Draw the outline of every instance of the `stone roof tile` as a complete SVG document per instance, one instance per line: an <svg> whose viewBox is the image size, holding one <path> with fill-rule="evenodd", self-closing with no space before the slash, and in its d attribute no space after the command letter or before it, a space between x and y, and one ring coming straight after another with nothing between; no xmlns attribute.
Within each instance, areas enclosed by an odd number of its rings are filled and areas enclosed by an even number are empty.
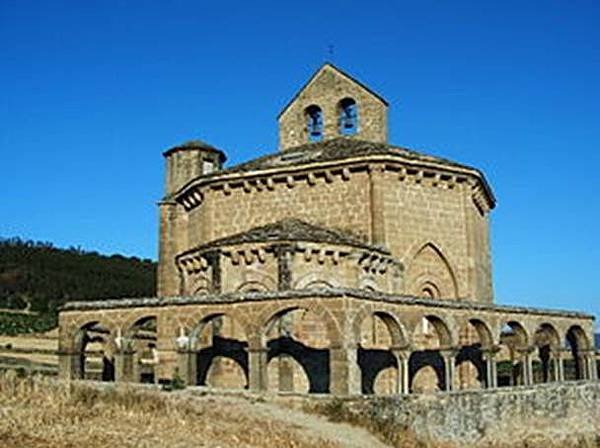
<svg viewBox="0 0 600 448"><path fill-rule="evenodd" d="M212 241L189 250L181 254L182 255L199 250L206 250L211 248L248 243L252 243L276 241L304 241L344 245L374 250L388 254L390 253L384 248L366 243L359 238L339 230L331 229L311 224L295 218L288 218L276 222L261 226L252 228L247 231L239 233Z"/></svg>

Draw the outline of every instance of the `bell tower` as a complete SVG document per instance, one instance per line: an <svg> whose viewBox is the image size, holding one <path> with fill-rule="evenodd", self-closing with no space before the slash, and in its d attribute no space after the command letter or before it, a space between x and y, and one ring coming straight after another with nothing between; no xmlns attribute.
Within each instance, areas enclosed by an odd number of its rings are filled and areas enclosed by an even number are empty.
<svg viewBox="0 0 600 448"><path fill-rule="evenodd" d="M386 100L358 81L331 64L327 62L317 71L278 115L279 131L279 148L283 150L303 144L328 140L342 136L377 142L387 142L387 112L388 104Z"/></svg>

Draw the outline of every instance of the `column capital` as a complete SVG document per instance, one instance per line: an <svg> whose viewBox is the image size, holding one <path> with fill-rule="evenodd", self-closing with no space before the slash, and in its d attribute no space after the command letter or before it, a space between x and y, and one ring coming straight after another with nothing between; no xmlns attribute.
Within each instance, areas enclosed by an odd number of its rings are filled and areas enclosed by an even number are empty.
<svg viewBox="0 0 600 448"><path fill-rule="evenodd" d="M491 345L491 346L480 349L484 358L488 358L492 359L501 351L501 347L497 345Z"/></svg>
<svg viewBox="0 0 600 448"><path fill-rule="evenodd" d="M534 352L537 348L537 346L533 345L535 346L524 346L515 348L515 352L520 354L524 356L528 355Z"/></svg>
<svg viewBox="0 0 600 448"><path fill-rule="evenodd" d="M439 350L439 351L442 357L447 358L454 357L459 353L460 349L459 347L445 347L440 349Z"/></svg>
<svg viewBox="0 0 600 448"><path fill-rule="evenodd" d="M266 353L268 352L268 348L262 347L248 347L244 350L249 353Z"/></svg>
<svg viewBox="0 0 600 448"><path fill-rule="evenodd" d="M391 351L395 354L399 356L410 356L412 350L412 346L410 344L406 344L404 345L394 346L390 346L389 349Z"/></svg>

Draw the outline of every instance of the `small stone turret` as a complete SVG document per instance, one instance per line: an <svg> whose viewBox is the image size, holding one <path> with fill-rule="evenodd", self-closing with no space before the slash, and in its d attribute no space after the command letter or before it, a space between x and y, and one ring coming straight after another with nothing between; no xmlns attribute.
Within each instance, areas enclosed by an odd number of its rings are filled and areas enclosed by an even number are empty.
<svg viewBox="0 0 600 448"><path fill-rule="evenodd" d="M226 156L224 152L206 143L199 140L193 140L172 148L163 153L166 160L166 169L165 192L166 196L170 196L191 180L201 175L207 174L222 169L223 164L226 160Z"/></svg>

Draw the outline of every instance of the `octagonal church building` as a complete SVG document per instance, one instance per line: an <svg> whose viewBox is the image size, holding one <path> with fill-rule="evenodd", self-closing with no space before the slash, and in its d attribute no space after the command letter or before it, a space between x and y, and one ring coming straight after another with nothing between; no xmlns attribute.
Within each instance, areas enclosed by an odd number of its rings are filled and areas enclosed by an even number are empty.
<svg viewBox="0 0 600 448"><path fill-rule="evenodd" d="M483 173L476 168L388 143L388 102L365 85L331 64L323 64L279 114L279 151L227 168L225 152L201 141L191 141L166 151L165 195L159 204L160 228L157 297L67 303L60 312L60 373L63 378L139 382L166 382L178 376L189 385L304 393L359 394L398 394L523 385L597 377L593 337L594 317L580 313L494 305L488 219L497 201Z"/></svg>

